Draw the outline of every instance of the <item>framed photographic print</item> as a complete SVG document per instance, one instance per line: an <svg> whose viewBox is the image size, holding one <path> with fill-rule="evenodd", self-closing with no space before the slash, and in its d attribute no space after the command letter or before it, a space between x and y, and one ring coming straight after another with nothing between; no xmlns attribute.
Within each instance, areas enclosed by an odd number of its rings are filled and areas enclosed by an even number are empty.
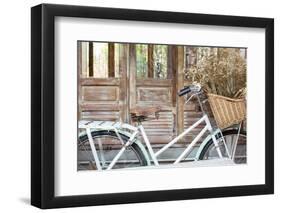
<svg viewBox="0 0 281 213"><path fill-rule="evenodd" d="M31 8L32 65L31 70L32 119L31 162L31 204L41 208L51 208L174 200L266 194L273 193L274 187L274 20L269 18L244 17L186 13L77 6L43 4Z"/></svg>

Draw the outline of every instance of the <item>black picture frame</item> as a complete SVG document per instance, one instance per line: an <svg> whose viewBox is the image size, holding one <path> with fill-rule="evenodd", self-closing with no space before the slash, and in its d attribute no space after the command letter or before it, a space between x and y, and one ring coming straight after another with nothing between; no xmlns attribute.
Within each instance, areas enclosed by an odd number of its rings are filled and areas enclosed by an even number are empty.
<svg viewBox="0 0 281 213"><path fill-rule="evenodd" d="M69 207L112 204L147 202L190 199L253 195L268 194L274 193L274 20L269 18L264 18L233 16L199 14L157 11L105 8L99 7L75 6L46 4L42 4L31 8L31 124L31 204L37 207L45 209L50 208ZM231 26L257 28L261 28L265 29L266 38L265 57L265 71L266 75L265 82L265 104L265 119L266 123L265 132L265 184L259 185L252 185L191 189L165 190L160 192L156 191L86 195L79 195L55 197L54 193L55 185L54 157L55 141L55 116L54 53L55 48L54 43L54 21L57 16L69 17L94 18L117 20L125 20L170 23L195 24L206 25Z"/></svg>

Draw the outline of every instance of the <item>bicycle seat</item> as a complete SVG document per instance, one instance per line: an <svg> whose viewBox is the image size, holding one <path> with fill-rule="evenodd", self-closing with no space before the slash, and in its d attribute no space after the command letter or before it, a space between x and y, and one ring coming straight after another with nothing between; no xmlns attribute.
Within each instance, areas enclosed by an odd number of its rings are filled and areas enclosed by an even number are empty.
<svg viewBox="0 0 281 213"><path fill-rule="evenodd" d="M132 108L131 108L130 112L132 120L135 121L141 122L142 121L147 120L148 116L151 115L155 114L155 118L158 118L158 113L160 112L161 108L158 106L147 107L145 106L137 106Z"/></svg>

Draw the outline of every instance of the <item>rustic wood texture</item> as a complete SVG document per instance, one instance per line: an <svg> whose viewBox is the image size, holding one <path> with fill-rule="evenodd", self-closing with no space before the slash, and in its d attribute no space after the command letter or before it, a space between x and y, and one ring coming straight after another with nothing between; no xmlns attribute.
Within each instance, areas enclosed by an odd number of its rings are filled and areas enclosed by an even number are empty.
<svg viewBox="0 0 281 213"><path fill-rule="evenodd" d="M142 123L145 129L149 139L153 146L157 146L157 144L168 143L173 137L173 127L174 121L172 105L172 79L158 79L148 78L146 79L137 79L136 84L136 105L142 107L155 107L159 106L161 109L158 119L155 118L155 115L151 115L149 120Z"/></svg>
<svg viewBox="0 0 281 213"><path fill-rule="evenodd" d="M82 88L82 94L83 92L82 99L84 101L118 101L119 97L119 89L118 87L108 86L107 87L103 86L88 86Z"/></svg>
<svg viewBox="0 0 281 213"><path fill-rule="evenodd" d="M89 72L89 77L93 77L94 75L94 65L93 67L94 63L94 57L93 53L94 49L93 42L89 42L89 50L88 48L89 54L88 52L89 56L88 67L89 67L88 74Z"/></svg>
<svg viewBox="0 0 281 213"><path fill-rule="evenodd" d="M174 75L173 62L173 49L174 49L172 45L170 45L168 46L167 61L167 79L174 79Z"/></svg>
<svg viewBox="0 0 281 213"><path fill-rule="evenodd" d="M173 138L173 115L172 110L168 110L170 111L163 111L159 112L159 116L157 120L153 115L153 119L148 121L145 121L142 123L150 141L152 143L153 147L157 146L157 144L161 144L170 142Z"/></svg>
<svg viewBox="0 0 281 213"><path fill-rule="evenodd" d="M172 85L172 80L170 79L156 79L150 78L152 79L148 78L150 79L137 79L136 82L136 86L141 87L139 86L145 87L150 86L157 87L161 87L172 86L171 83Z"/></svg>
<svg viewBox="0 0 281 213"><path fill-rule="evenodd" d="M82 112L91 111L102 111L100 112L107 111L120 111L121 109L120 105L109 103L99 103L87 101L88 102L81 102L81 110ZM95 117L91 118L94 120L95 120Z"/></svg>
<svg viewBox="0 0 281 213"><path fill-rule="evenodd" d="M153 78L154 76L154 66L153 51L153 45L149 44L148 47L148 78Z"/></svg>
<svg viewBox="0 0 281 213"><path fill-rule="evenodd" d="M140 102L147 103L162 104L166 104L170 105L171 103L171 98L172 96L170 87L167 88L163 87L161 88L157 87L157 88L150 86L152 87L144 87L146 88L139 87L137 90L137 97L138 97L137 101Z"/></svg>
<svg viewBox="0 0 281 213"><path fill-rule="evenodd" d="M115 60L114 62L115 58L114 43L109 43L108 46L108 77L115 77Z"/></svg>
<svg viewBox="0 0 281 213"><path fill-rule="evenodd" d="M137 106L135 107L130 109L130 114L133 114L135 116L147 116L152 115L158 112L160 112L161 108L160 106L156 106L144 107Z"/></svg>
<svg viewBox="0 0 281 213"><path fill-rule="evenodd" d="M89 43L87 42L79 42L81 46L81 61L82 59L81 64L81 71L80 76L82 77L86 77L84 78L88 77L88 73L89 67L88 68L89 54L89 49L88 51Z"/></svg>
<svg viewBox="0 0 281 213"><path fill-rule="evenodd" d="M135 44L129 44L129 84L128 82L129 86L129 107L132 108L136 106L136 74L137 70L136 63L136 48Z"/></svg>
<svg viewBox="0 0 281 213"><path fill-rule="evenodd" d="M83 54L82 49L82 44L81 42L77 42L77 63L78 77L81 76L82 76L82 57L83 55L82 52Z"/></svg>
<svg viewBox="0 0 281 213"><path fill-rule="evenodd" d="M178 56L177 47L175 46L169 46L171 47L167 50L169 51L168 54L170 58L170 60L169 60L171 64L169 65L172 73L172 85L173 89L172 98L173 107L175 107L174 115L176 114L176 110L177 98L178 97L177 92L177 64Z"/></svg>
<svg viewBox="0 0 281 213"><path fill-rule="evenodd" d="M97 110L99 111L83 111L81 114L82 118L86 120L92 120L94 118L95 120L106 121L115 121L119 119L119 111L111 111L113 110L106 111L102 111L102 109Z"/></svg>
<svg viewBox="0 0 281 213"><path fill-rule="evenodd" d="M114 121L119 120L120 116L120 111L121 109L119 100L120 96L120 78L115 78L112 72L114 72L114 63L110 65L109 74L112 77L104 78L93 78L89 72L89 62L91 58L90 54L89 42L81 42L81 54L80 52L82 62L79 81L78 97L79 103L79 111L80 119L93 120L97 120ZM110 52L112 52L112 45L114 44L109 44L109 52L110 57L115 57ZM114 62L114 58L109 60ZM111 70L113 65L113 71Z"/></svg>
<svg viewBox="0 0 281 213"><path fill-rule="evenodd" d="M178 46L177 49L177 75L176 91L178 91L182 88L184 87L184 47L182 46ZM177 111L176 115L177 123L177 134L180 134L184 129L184 98L182 97L177 96Z"/></svg>
<svg viewBox="0 0 281 213"><path fill-rule="evenodd" d="M128 87L127 74L127 70L128 50L128 44L120 44L120 50L119 48L120 54L119 52L120 57L119 61L119 65L120 85L120 103L119 101L121 109L120 112L120 120L123 122L128 122L129 120L129 109L127 96L128 94Z"/></svg>
<svg viewBox="0 0 281 213"><path fill-rule="evenodd" d="M118 78L103 78L105 79L101 78L80 78L80 84L83 86L119 86L120 82L120 79Z"/></svg>
<svg viewBox="0 0 281 213"><path fill-rule="evenodd" d="M177 51L177 47L173 45L169 45L171 46L168 46L168 78L170 78L172 82L171 81L172 87L172 103L173 121L173 136L176 136L177 132L176 130L177 126L177 117L176 113L177 107L177 69L177 57L178 53Z"/></svg>

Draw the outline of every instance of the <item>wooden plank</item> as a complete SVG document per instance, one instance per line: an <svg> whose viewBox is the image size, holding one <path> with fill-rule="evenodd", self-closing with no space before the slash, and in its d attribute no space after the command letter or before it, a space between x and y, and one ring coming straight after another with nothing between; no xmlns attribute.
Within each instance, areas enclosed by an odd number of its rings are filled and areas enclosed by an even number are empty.
<svg viewBox="0 0 281 213"><path fill-rule="evenodd" d="M101 103L85 101L81 101L81 110L84 111L97 111L99 110L104 111L108 111L112 110L114 111L121 110L121 107L117 104L105 103ZM166 111L168 112L172 110L172 108L168 106L161 106L162 111ZM151 103L147 103L146 105L144 104L140 104L145 107L146 106L151 106Z"/></svg>
<svg viewBox="0 0 281 213"><path fill-rule="evenodd" d="M105 78L107 79L99 78L80 78L80 84L83 86L119 86L120 82L120 79L118 78Z"/></svg>
<svg viewBox="0 0 281 213"><path fill-rule="evenodd" d="M158 104L157 103L156 101L156 103L154 102L155 103L147 102L138 102L136 105L140 107L151 107L153 103L154 106L155 105L160 105ZM170 105L166 105L160 104L161 106L161 111L165 111L169 112L172 111L172 107Z"/></svg>
<svg viewBox="0 0 281 213"><path fill-rule="evenodd" d="M197 103L191 102L184 105L184 110L187 111L199 111L197 110L199 106L199 104ZM201 115L202 117L202 112Z"/></svg>
<svg viewBox="0 0 281 213"><path fill-rule="evenodd" d="M173 116L173 134L175 137L177 132L176 129L177 125L176 122L177 118L176 115L177 95L178 97L177 92L177 47L173 45L169 45L168 48L168 77L171 78L172 82L172 102L173 110L172 108Z"/></svg>
<svg viewBox="0 0 281 213"><path fill-rule="evenodd" d="M153 59L154 61L153 56L153 46L154 45L150 44L148 46L148 78L153 78L154 76L154 65L153 67L154 62Z"/></svg>
<svg viewBox="0 0 281 213"><path fill-rule="evenodd" d="M88 77L88 68L89 70L88 63L89 59L88 52L89 54L88 47L89 47L88 44L90 43L86 42L80 42L81 46L81 58L82 62L81 67L82 65L81 70L81 77Z"/></svg>
<svg viewBox="0 0 281 213"><path fill-rule="evenodd" d="M89 54L88 52L89 56L89 62L88 60L89 68L89 72L88 70L89 74L88 73L89 77L93 77L94 75L94 69L93 65L94 61L93 50L94 46L93 48L93 42L89 42L89 50L88 48Z"/></svg>
<svg viewBox="0 0 281 213"><path fill-rule="evenodd" d="M182 46L178 46L177 49L177 79L176 90L178 91L182 88L184 87L184 47ZM177 134L180 134L184 129L184 98L182 97L177 96L177 111L176 115L177 123Z"/></svg>
<svg viewBox="0 0 281 213"><path fill-rule="evenodd" d="M118 101L119 97L118 89L117 87L107 86L88 86L86 87L82 87L82 100L85 101Z"/></svg>
<svg viewBox="0 0 281 213"><path fill-rule="evenodd" d="M89 120L94 120L99 121L97 120L104 121L118 121L119 119L119 112L117 111L84 111L81 113L82 119Z"/></svg>
<svg viewBox="0 0 281 213"><path fill-rule="evenodd" d="M108 46L108 77L115 77L115 57L114 52L115 54L114 47L114 43L109 43Z"/></svg>
<svg viewBox="0 0 281 213"><path fill-rule="evenodd" d="M82 101L81 104L81 110L84 111L118 111L120 110L120 106L118 104L114 104L108 103L109 104L102 103L104 104L98 103L89 102L85 101Z"/></svg>
<svg viewBox="0 0 281 213"><path fill-rule="evenodd" d="M167 78L169 79L173 79L175 74L174 72L173 65L173 49L174 49L172 45L168 45L167 61Z"/></svg>
<svg viewBox="0 0 281 213"><path fill-rule="evenodd" d="M129 120L129 111L127 99L128 91L127 92L128 87L127 76L127 70L128 48L128 44L120 44L119 68L120 82L120 96L119 94L120 102L119 100L120 106L120 120L123 122L128 122Z"/></svg>
<svg viewBox="0 0 281 213"><path fill-rule="evenodd" d="M137 79L136 82L136 86L141 86L143 87L147 86L160 87L172 86L172 79L155 79L151 78L149 79Z"/></svg>
<svg viewBox="0 0 281 213"><path fill-rule="evenodd" d="M145 121L142 123L147 134L149 139L150 139L152 144L157 144L162 143L160 144L166 143L172 140L173 136L173 115L171 111L172 110L168 111L161 111L159 114L159 118L155 120L155 116L148 116L152 118L154 117L154 119L152 120Z"/></svg>
<svg viewBox="0 0 281 213"><path fill-rule="evenodd" d="M143 87L145 88L138 87L137 90L137 102L161 102L161 103L169 105L171 102L171 89L166 87L161 88L147 87Z"/></svg>
<svg viewBox="0 0 281 213"><path fill-rule="evenodd" d="M171 66L170 64L172 71L171 69L172 81L172 88L173 86L172 93L172 102L174 107L176 107L177 101L177 83L177 63L178 57L177 47L175 46L171 46L170 50L171 54Z"/></svg>
<svg viewBox="0 0 281 213"><path fill-rule="evenodd" d="M136 48L135 44L129 44L129 104L130 108L132 108L136 106L136 70Z"/></svg>

